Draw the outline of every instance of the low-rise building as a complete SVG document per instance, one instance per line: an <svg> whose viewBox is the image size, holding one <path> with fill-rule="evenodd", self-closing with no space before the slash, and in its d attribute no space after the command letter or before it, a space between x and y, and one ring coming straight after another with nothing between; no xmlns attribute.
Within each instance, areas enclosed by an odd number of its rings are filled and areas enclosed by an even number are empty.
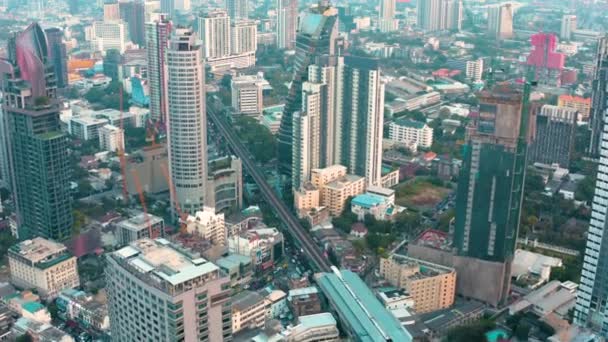
<svg viewBox="0 0 608 342"><path fill-rule="evenodd" d="M592 103L590 98L584 98L579 96L567 95L559 95L557 107L564 107L573 109L577 110L579 114L578 121L588 122L591 110Z"/></svg>
<svg viewBox="0 0 608 342"><path fill-rule="evenodd" d="M550 282L526 295L522 298L509 306L509 314L512 315L522 312L530 311L542 318L550 314L554 314L563 319L567 319L568 311L574 307L576 300L578 285L570 281L562 282L554 280Z"/></svg>
<svg viewBox="0 0 608 342"><path fill-rule="evenodd" d="M243 231L238 234L228 238L228 248L230 253L250 256L254 270L266 270L272 267L277 259L281 258L284 254L284 238L282 233L275 228L256 228L245 231Z"/></svg>
<svg viewBox="0 0 608 342"><path fill-rule="evenodd" d="M78 322L83 328L91 328L100 331L107 331L110 326L110 322L106 305L96 300L91 296L82 291L70 289L62 291L55 301L60 314L64 319Z"/></svg>
<svg viewBox="0 0 608 342"><path fill-rule="evenodd" d="M97 140L99 137L99 132L101 128L108 124L108 120L103 118L98 118L87 116L77 116L71 118L69 124L69 130L70 134L81 140Z"/></svg>
<svg viewBox="0 0 608 342"><path fill-rule="evenodd" d="M42 341L65 342L75 342L74 338L65 332L47 323L42 323L22 317L17 320L13 326L12 331L13 338L15 339L26 334L30 336L33 341Z"/></svg>
<svg viewBox="0 0 608 342"><path fill-rule="evenodd" d="M365 178L360 176L349 174L338 179L325 184L322 189L321 194L321 205L327 207L331 216L337 216L341 215L345 208L348 198L355 196L364 192L366 184L365 182Z"/></svg>
<svg viewBox="0 0 608 342"><path fill-rule="evenodd" d="M300 217L304 216L307 212L314 208L320 207L320 192L318 188L314 186L311 182L305 182L298 190L294 192L294 206Z"/></svg>
<svg viewBox="0 0 608 342"><path fill-rule="evenodd" d="M263 297L256 292L250 291L243 291L232 297L232 332L236 333L241 330L247 328L260 328L264 326L266 315L266 310L264 297Z"/></svg>
<svg viewBox="0 0 608 342"><path fill-rule="evenodd" d="M399 118L390 123L389 128L389 139L398 142L415 142L418 147L429 148L433 145L433 129L429 127L426 123L416 121L406 118Z"/></svg>
<svg viewBox="0 0 608 342"><path fill-rule="evenodd" d="M404 208L397 207L387 198L379 195L367 192L368 193L361 194L354 197L351 202L351 212L356 215L360 221L364 220L366 215L370 215L379 220L392 220L399 211Z"/></svg>
<svg viewBox="0 0 608 342"><path fill-rule="evenodd" d="M124 130L112 125L105 125L99 129L99 145L101 150L106 151L116 152L125 149L124 140Z"/></svg>
<svg viewBox="0 0 608 342"><path fill-rule="evenodd" d="M30 240L26 240L16 244L9 248L8 254L11 277L11 281L15 286L26 289L35 289L44 297L54 297L58 295L61 290L78 287L80 283L77 267L76 258L70 254L65 246L59 243L38 237Z"/></svg>
<svg viewBox="0 0 608 342"><path fill-rule="evenodd" d="M207 205L215 207L216 212L223 212L233 210L239 210L243 204L243 186L242 163L240 159L233 156L228 156L215 159L209 161L209 168L208 185L206 193L206 199Z"/></svg>
<svg viewBox="0 0 608 342"><path fill-rule="evenodd" d="M532 288L536 288L548 281L550 278L552 267L562 267L562 260L558 258L546 256L541 254L521 249L517 249L512 263L511 277L516 279L519 286Z"/></svg>
<svg viewBox="0 0 608 342"><path fill-rule="evenodd" d="M289 310L287 304L287 294L280 290L264 290L260 293L265 296L266 315L267 319L278 319Z"/></svg>
<svg viewBox="0 0 608 342"><path fill-rule="evenodd" d="M251 279L253 272L251 261L251 257L248 255L230 254L217 260L216 259L216 264L223 272L229 276L231 282L231 286L244 285L248 283Z"/></svg>
<svg viewBox="0 0 608 342"><path fill-rule="evenodd" d="M332 342L337 342L341 340L340 335L335 318L329 313L320 313L317 314L298 317L298 324L294 326L289 326L279 335L287 342L313 342L317 341Z"/></svg>
<svg viewBox="0 0 608 342"><path fill-rule="evenodd" d="M423 313L433 311L450 307L454 303L456 287L456 271L452 268L439 265L402 255L394 254L386 258L382 258L380 262L380 275L392 285L406 290L413 297L415 304L414 310L419 313Z"/></svg>
<svg viewBox="0 0 608 342"><path fill-rule="evenodd" d="M165 227L163 219L154 215L145 213L140 213L130 218L117 223L115 233L116 239L119 246L124 246L134 241L144 238L155 238L164 236Z"/></svg>
<svg viewBox="0 0 608 342"><path fill-rule="evenodd" d="M186 228L188 233L197 235L218 245L226 245L227 237L228 236L223 213L216 213L215 208L209 207L204 207L202 211L198 211L193 215L189 215L186 220Z"/></svg>
<svg viewBox="0 0 608 342"><path fill-rule="evenodd" d="M391 310L395 310L403 308L409 309L413 309L415 305L414 299L408 292L403 289L393 288L389 288L382 291L379 291L377 295L378 298L387 309Z"/></svg>
<svg viewBox="0 0 608 342"><path fill-rule="evenodd" d="M296 318L297 317L309 315L316 314L321 312L321 303L319 295L319 289L314 286L309 287L299 288L290 290L287 298L287 302L290 309Z"/></svg>

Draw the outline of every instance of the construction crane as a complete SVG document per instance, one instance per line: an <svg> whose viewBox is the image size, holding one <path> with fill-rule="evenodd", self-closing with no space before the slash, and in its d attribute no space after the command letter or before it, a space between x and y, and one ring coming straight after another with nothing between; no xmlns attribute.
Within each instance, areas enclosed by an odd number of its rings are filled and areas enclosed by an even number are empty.
<svg viewBox="0 0 608 342"><path fill-rule="evenodd" d="M117 153L119 158L122 178L122 182L123 200L126 206L129 202L129 197L127 185L126 174L127 161L126 160L124 147L124 138L123 139L123 143L118 145ZM120 103L119 104L120 114L119 118L120 124L120 128L123 133L123 138L124 136L124 130L123 107L123 87L121 82L119 88L119 99Z"/></svg>

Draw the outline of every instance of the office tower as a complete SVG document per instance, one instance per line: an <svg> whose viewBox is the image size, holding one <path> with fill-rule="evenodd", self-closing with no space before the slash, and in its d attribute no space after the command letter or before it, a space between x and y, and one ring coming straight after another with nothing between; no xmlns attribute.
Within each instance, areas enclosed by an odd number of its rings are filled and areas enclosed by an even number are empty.
<svg viewBox="0 0 608 342"><path fill-rule="evenodd" d="M128 39L128 34L125 22L121 20L115 20L111 21L96 21L90 28L90 36L91 48L96 51L99 51L103 53L110 49L115 49L123 53L125 52Z"/></svg>
<svg viewBox="0 0 608 342"><path fill-rule="evenodd" d="M605 115L606 103L606 86L608 79L608 37L599 41L596 75L594 82L592 126L592 141L590 146L593 157L599 158L599 165L592 207L591 221L590 221L579 289L577 293L577 301L575 309L575 324L586 326L600 332L604 337L608 337L608 318L605 313L608 297L607 274L604 261L608 259L608 250L606 246L608 234L605 234L608 211L606 209L606 201L608 185L607 172L604 165L608 163L608 148L603 142L600 146L600 134L605 139L608 135L608 126Z"/></svg>
<svg viewBox="0 0 608 342"><path fill-rule="evenodd" d="M576 15L563 15L561 23L560 38L567 41L571 40L572 35L573 33L577 28L577 19Z"/></svg>
<svg viewBox="0 0 608 342"><path fill-rule="evenodd" d="M155 14L150 22L146 23L146 42L147 64L147 71L149 84L150 104L150 116L152 120L159 121L166 121L166 106L165 98L162 94L162 89L165 83L165 76L164 72L165 60L165 51L172 29L172 24L169 20L166 14Z"/></svg>
<svg viewBox="0 0 608 342"><path fill-rule="evenodd" d="M462 13L463 9L462 0L422 0L417 2L417 18L418 26L425 31L429 32L449 30L460 30L462 22Z"/></svg>
<svg viewBox="0 0 608 342"><path fill-rule="evenodd" d="M103 59L103 73L114 81L122 81L122 56L118 50L114 49L109 49Z"/></svg>
<svg viewBox="0 0 608 342"><path fill-rule="evenodd" d="M168 109L167 120L167 136L171 179L172 183L171 196L173 208L179 208L176 213L193 213L203 209L205 193L207 184L207 129L205 100L205 68L203 60L201 42L196 39L196 34L190 30L184 29L177 29L169 41L169 45L166 52L165 81L163 92Z"/></svg>
<svg viewBox="0 0 608 342"><path fill-rule="evenodd" d="M557 46L557 38L555 34L547 33L538 33L531 36L531 40L532 50L529 55L526 63L530 71L533 71L537 82L541 84L547 84L551 86L561 86L561 74L565 64L565 54L556 52Z"/></svg>
<svg viewBox="0 0 608 342"><path fill-rule="evenodd" d="M465 73L467 78L472 80L476 82L480 82L482 80L484 68L484 62L482 58L478 58L480 59L469 61L467 61L465 65Z"/></svg>
<svg viewBox="0 0 608 342"><path fill-rule="evenodd" d="M396 2L395 0L380 0L379 9L379 15L378 24L380 32L386 33L387 32L391 32L396 30L395 12Z"/></svg>
<svg viewBox="0 0 608 342"><path fill-rule="evenodd" d="M253 20L241 20L233 22L231 29L231 48L232 54L236 55L249 52L255 52L257 49L257 23Z"/></svg>
<svg viewBox="0 0 608 342"><path fill-rule="evenodd" d="M298 19L298 0L277 0L277 21L276 28L277 46L282 49L286 49L290 50L294 48L296 43L296 35Z"/></svg>
<svg viewBox="0 0 608 342"><path fill-rule="evenodd" d="M511 3L492 5L488 7L488 35L498 40L511 39L513 36L513 20L514 11Z"/></svg>
<svg viewBox="0 0 608 342"><path fill-rule="evenodd" d="M65 88L68 84L67 61L67 54L66 47L62 40L63 38L63 31L57 28L50 28L45 30L49 49L49 59L53 65L55 74L57 79L57 88Z"/></svg>
<svg viewBox="0 0 608 342"><path fill-rule="evenodd" d="M344 67L339 71L343 82L341 86L343 93L341 97L343 102L340 116L337 119L337 127L342 128L337 130L335 141L340 146L336 158L339 164L347 166L349 173L365 177L368 186L381 186L382 150L384 114L384 85L381 78L378 60L368 58L345 56L344 61Z"/></svg>
<svg viewBox="0 0 608 342"><path fill-rule="evenodd" d="M198 22L199 36L203 43L204 49L204 58L216 58L228 56L231 54L231 31L230 18L224 10L217 9L208 13L203 17L199 17Z"/></svg>
<svg viewBox="0 0 608 342"><path fill-rule="evenodd" d="M570 163L570 155L574 149L578 112L574 109L549 105L545 105L541 107L536 116L536 132L534 140L530 147L530 152L529 161L533 163L537 162L549 165L558 164L563 168L569 169Z"/></svg>
<svg viewBox="0 0 608 342"><path fill-rule="evenodd" d="M248 0L225 0L226 10L230 18L235 21L242 19L248 19Z"/></svg>
<svg viewBox="0 0 608 342"><path fill-rule="evenodd" d="M530 91L527 83L524 96L516 86L500 85L489 91L483 91L478 96L480 104L478 119L468 129L462 167L456 200L456 217L454 243L458 256L466 257L483 261L485 265L496 264L502 270L498 273L493 273L495 283L482 285L492 288L500 288L498 301L504 301L508 295L510 279L510 266L513 258L519 225L525 175L527 151L531 135L530 130L533 125L533 116L529 116L526 96Z"/></svg>
<svg viewBox="0 0 608 342"><path fill-rule="evenodd" d="M606 114L608 110L608 35L599 40L596 56L595 67L595 72L593 84L591 109L590 124L591 137L588 152L592 158L599 158L600 154L600 141Z"/></svg>
<svg viewBox="0 0 608 342"><path fill-rule="evenodd" d="M56 96L56 81L49 55L44 33L38 24L31 24L22 32L16 34L10 38L8 47L9 57L1 69L9 72L2 85L4 100L2 104L6 140L1 144L8 146L13 195L16 207L19 238L24 239L37 236L59 240L64 240L70 237L73 222L70 183L70 168L68 154L68 136L61 131L59 113L62 107Z"/></svg>
<svg viewBox="0 0 608 342"><path fill-rule="evenodd" d="M119 3L117 2L106 2L108 3L104 3L103 10L104 10L104 14L103 21L109 22L110 21L115 21L120 20L120 10Z"/></svg>
<svg viewBox="0 0 608 342"><path fill-rule="evenodd" d="M336 55L338 33L337 12L334 8L324 7L304 14L301 20L296 45L296 58L293 77L278 135L279 167L283 174L290 176L292 171L293 114L302 109L302 87L304 82L308 81L309 71L309 66L315 63L315 58L325 55L332 56Z"/></svg>
<svg viewBox="0 0 608 342"><path fill-rule="evenodd" d="M112 339L116 341L232 341L231 307L230 303L231 297L230 279L222 274L218 266L181 246L162 239L153 240L145 238L134 242L123 248L108 254L105 272L108 307Z"/></svg>
<svg viewBox="0 0 608 342"><path fill-rule="evenodd" d="M130 0L128 1L123 1L119 2L120 18L127 23L130 40L141 47L144 47L145 43L145 5L143 0Z"/></svg>

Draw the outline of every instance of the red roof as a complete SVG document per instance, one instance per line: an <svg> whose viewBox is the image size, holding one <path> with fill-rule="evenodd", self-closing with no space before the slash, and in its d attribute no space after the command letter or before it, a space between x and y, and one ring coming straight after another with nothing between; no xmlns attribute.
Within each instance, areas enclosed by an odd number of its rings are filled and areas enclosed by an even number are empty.
<svg viewBox="0 0 608 342"><path fill-rule="evenodd" d="M591 98L584 98L579 96L567 95L560 95L559 98L560 101L577 102L578 102L586 104L591 104Z"/></svg>

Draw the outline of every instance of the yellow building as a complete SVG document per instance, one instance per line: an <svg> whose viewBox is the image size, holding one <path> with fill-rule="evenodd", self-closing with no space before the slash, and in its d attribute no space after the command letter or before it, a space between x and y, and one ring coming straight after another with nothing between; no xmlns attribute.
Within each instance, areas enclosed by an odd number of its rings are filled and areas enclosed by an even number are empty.
<svg viewBox="0 0 608 342"><path fill-rule="evenodd" d="M78 287L80 283L77 267L76 257L72 256L64 245L38 237L31 240L26 240L14 245L9 248L8 254L11 277L11 282L18 287L26 289L36 289L41 296L46 297L56 297L63 289L70 289Z"/></svg>
<svg viewBox="0 0 608 342"><path fill-rule="evenodd" d="M319 169L315 169L311 170L311 183L316 187L320 189L326 184L342 177L346 176L347 172L347 167L340 165L333 165L328 167Z"/></svg>
<svg viewBox="0 0 608 342"><path fill-rule="evenodd" d="M365 191L366 182L364 177L353 175L346 175L338 179L327 183L321 190L321 205L327 207L331 216L337 216L341 215L345 208L346 203L349 197L352 197L361 194Z"/></svg>
<svg viewBox="0 0 608 342"><path fill-rule="evenodd" d="M455 299L456 279L456 271L452 268L439 265L397 254L393 254L388 258L382 258L380 262L380 275L392 285L404 289L410 294L414 301L414 308L417 313L425 313L447 308L453 305Z"/></svg>
<svg viewBox="0 0 608 342"><path fill-rule="evenodd" d="M243 329L248 328L254 329L264 327L266 316L266 306L264 297L256 292L250 291L243 291L236 295L232 299L232 332L235 333Z"/></svg>
<svg viewBox="0 0 608 342"><path fill-rule="evenodd" d="M301 218L308 210L319 207L320 203L320 194L319 189L309 182L303 184L302 188L294 193L294 205L296 210Z"/></svg>
<svg viewBox="0 0 608 342"><path fill-rule="evenodd" d="M564 95L560 95L558 99L558 106L563 107L570 108L578 110L579 114L579 121L583 121L587 122L589 119L591 108L591 98L585 98L578 96Z"/></svg>

